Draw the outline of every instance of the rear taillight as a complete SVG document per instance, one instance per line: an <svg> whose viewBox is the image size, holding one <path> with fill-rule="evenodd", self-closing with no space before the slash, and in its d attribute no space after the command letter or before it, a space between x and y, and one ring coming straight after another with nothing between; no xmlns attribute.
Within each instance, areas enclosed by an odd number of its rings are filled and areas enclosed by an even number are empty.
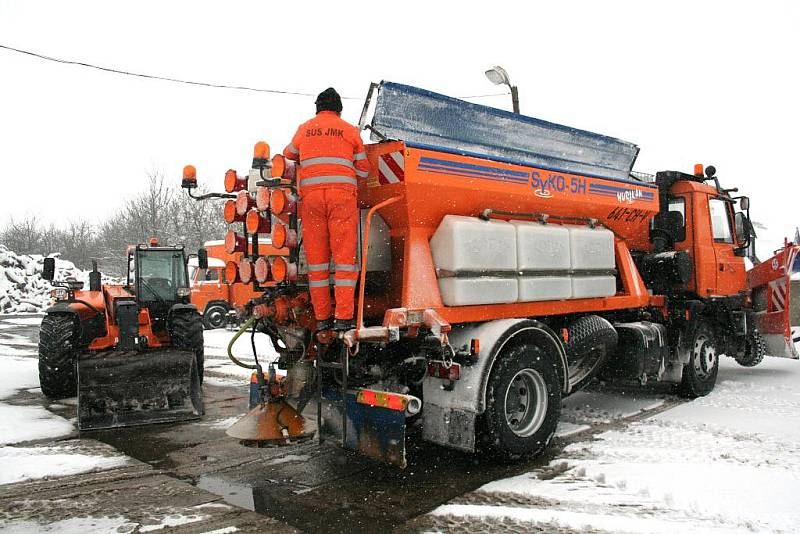
<svg viewBox="0 0 800 534"><path fill-rule="evenodd" d="M428 362L428 375L432 377L448 380L460 380L460 364L451 362L449 363L434 360Z"/></svg>

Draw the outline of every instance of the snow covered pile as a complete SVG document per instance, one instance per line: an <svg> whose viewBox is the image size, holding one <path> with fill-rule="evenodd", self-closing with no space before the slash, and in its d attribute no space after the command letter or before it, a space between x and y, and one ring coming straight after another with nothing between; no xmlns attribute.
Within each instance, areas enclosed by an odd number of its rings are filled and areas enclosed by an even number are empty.
<svg viewBox="0 0 800 534"><path fill-rule="evenodd" d="M51 283L42 278L44 257L40 255L19 255L0 243L0 313L32 313L44 311L51 303L50 292L52 288ZM63 280L72 277L84 283L84 287L88 288L89 271L80 270L71 262L56 257L56 280ZM113 282L111 278L107 281Z"/></svg>

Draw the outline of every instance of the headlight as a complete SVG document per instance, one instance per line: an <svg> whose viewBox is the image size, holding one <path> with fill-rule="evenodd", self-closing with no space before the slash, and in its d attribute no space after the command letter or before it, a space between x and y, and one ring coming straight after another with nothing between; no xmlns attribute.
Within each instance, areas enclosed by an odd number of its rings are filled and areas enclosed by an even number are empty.
<svg viewBox="0 0 800 534"><path fill-rule="evenodd" d="M69 293L66 288L55 288L50 291L50 297L57 301L68 300Z"/></svg>
<svg viewBox="0 0 800 534"><path fill-rule="evenodd" d="M191 292L190 288L186 287L182 287L177 289L177 295L180 297L185 297L189 296Z"/></svg>

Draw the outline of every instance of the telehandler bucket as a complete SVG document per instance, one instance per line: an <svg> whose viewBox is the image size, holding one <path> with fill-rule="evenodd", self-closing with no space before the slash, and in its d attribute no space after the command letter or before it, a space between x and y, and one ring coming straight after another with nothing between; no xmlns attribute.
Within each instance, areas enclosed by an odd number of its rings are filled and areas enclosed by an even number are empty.
<svg viewBox="0 0 800 534"><path fill-rule="evenodd" d="M157 349L143 352L109 351L82 354L78 360L78 430L93 430L199 419L204 413L202 391L194 352L186 350L166 349Z"/></svg>
<svg viewBox="0 0 800 534"><path fill-rule="evenodd" d="M754 266L748 273L748 284L752 290L754 307L756 311L756 326L764 338L768 355L797 359L800 358L792 337L792 326L800 326L800 288L797 280L792 280L793 271L800 255L800 245L787 243L773 257Z"/></svg>

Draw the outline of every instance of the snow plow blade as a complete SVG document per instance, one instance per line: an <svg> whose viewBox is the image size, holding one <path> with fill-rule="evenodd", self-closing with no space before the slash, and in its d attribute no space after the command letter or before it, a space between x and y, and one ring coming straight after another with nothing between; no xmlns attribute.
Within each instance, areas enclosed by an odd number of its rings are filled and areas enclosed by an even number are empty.
<svg viewBox="0 0 800 534"><path fill-rule="evenodd" d="M83 354L78 361L78 426L80 431L191 420L200 418L204 414L203 398L194 351L169 349L140 352L109 351Z"/></svg>
<svg viewBox="0 0 800 534"><path fill-rule="evenodd" d="M775 256L754 266L748 273L748 284L752 291L754 306L756 313L756 325L766 344L767 354L774 356L800 359L792 337L792 327L800 323L800 296L798 292L797 280L792 280L795 263L800 256L800 245L786 243L783 249L778 250Z"/></svg>

